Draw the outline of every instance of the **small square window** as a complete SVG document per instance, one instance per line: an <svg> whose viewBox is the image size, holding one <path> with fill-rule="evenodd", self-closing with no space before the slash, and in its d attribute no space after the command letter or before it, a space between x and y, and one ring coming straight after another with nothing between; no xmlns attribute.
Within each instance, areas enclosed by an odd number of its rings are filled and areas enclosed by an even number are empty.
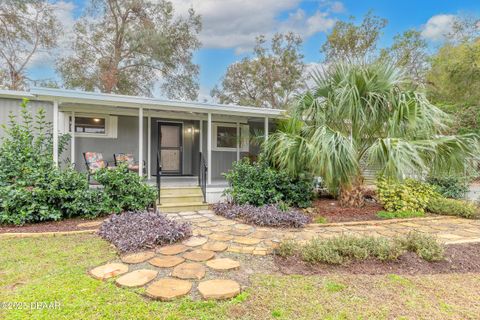
<svg viewBox="0 0 480 320"><path fill-rule="evenodd" d="M218 126L217 129L217 147L220 148L236 148L237 142L237 129L236 127L232 127Z"/></svg>

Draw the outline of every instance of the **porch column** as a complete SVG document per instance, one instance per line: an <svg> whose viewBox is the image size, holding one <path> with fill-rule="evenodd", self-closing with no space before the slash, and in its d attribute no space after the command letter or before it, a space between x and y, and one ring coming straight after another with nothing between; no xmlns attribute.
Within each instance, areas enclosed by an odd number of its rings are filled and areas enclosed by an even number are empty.
<svg viewBox="0 0 480 320"><path fill-rule="evenodd" d="M269 124L268 117L265 117L264 122L264 133L265 141L268 140L268 136L269 132L268 133Z"/></svg>
<svg viewBox="0 0 480 320"><path fill-rule="evenodd" d="M59 167L58 166L59 159L58 150L59 143L58 138L58 116L59 118L58 109L58 101L54 101L53 104L53 134L53 159L55 166Z"/></svg>
<svg viewBox="0 0 480 320"><path fill-rule="evenodd" d="M200 120L199 129L199 149L203 156L203 120Z"/></svg>
<svg viewBox="0 0 480 320"><path fill-rule="evenodd" d="M142 176L143 174L143 107L140 107L139 110L139 120L138 118L139 124L139 141L138 139L139 147L139 154L138 158L139 164L139 168L138 172L139 176Z"/></svg>
<svg viewBox="0 0 480 320"><path fill-rule="evenodd" d="M208 156L207 163L208 168L207 175L207 183L210 184L212 183L212 165L211 167L212 161L212 133L212 115L209 111L208 116L207 139L207 158Z"/></svg>
<svg viewBox="0 0 480 320"><path fill-rule="evenodd" d="M237 159L237 163L240 159L240 142L241 144L240 137L240 127L239 122L236 122L236 130L237 140L236 147Z"/></svg>
<svg viewBox="0 0 480 320"><path fill-rule="evenodd" d="M151 116L149 110L147 119L148 123L147 125L148 129L147 144L147 178L150 179L151 177Z"/></svg>
<svg viewBox="0 0 480 320"><path fill-rule="evenodd" d="M71 165L73 166L75 163L75 111L72 111L71 114L71 154Z"/></svg>

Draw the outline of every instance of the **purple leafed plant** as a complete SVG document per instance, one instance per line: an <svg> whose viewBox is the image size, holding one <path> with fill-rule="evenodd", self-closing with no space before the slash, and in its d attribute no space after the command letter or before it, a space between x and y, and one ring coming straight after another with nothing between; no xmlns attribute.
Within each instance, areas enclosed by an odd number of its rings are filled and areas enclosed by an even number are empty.
<svg viewBox="0 0 480 320"><path fill-rule="evenodd" d="M263 226L300 228L311 222L311 218L305 215L299 210L290 209L287 211L281 211L277 205L267 205L260 207L249 205L239 205L227 203L218 203L213 206L215 213L230 219L240 219L247 223Z"/></svg>
<svg viewBox="0 0 480 320"><path fill-rule="evenodd" d="M153 248L158 245L173 243L191 236L191 228L189 223L179 223L169 219L164 215L158 212L148 211L135 212L129 211L118 215L114 215L110 218L102 223L98 234L104 239L114 244L119 251L124 252L132 252L140 250Z"/></svg>

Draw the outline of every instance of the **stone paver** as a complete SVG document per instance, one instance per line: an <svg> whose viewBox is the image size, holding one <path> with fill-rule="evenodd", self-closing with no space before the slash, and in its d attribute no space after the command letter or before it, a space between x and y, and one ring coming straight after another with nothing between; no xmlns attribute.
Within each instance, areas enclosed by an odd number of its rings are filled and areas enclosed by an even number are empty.
<svg viewBox="0 0 480 320"><path fill-rule="evenodd" d="M130 264L135 264L147 261L148 260L155 256L155 253L152 251L144 251L142 252L134 253L126 255L121 257L122 262Z"/></svg>
<svg viewBox="0 0 480 320"><path fill-rule="evenodd" d="M190 247L194 247L199 246L205 244L208 240L208 238L204 237L191 237L183 242L183 244Z"/></svg>
<svg viewBox="0 0 480 320"><path fill-rule="evenodd" d="M238 283L227 278L233 273L237 278L239 273L248 272L248 266L239 270L240 263L231 258L230 253L261 255L271 254L282 241L290 239L303 243L315 238L330 238L345 234L360 236L370 235L374 236L393 237L404 235L413 230L435 235L445 243L457 243L480 242L480 220L470 220L447 216L421 219L412 219L326 224L310 224L301 229L287 229L252 226L216 215L210 209L197 212L169 213L169 217L178 221L185 221L191 223L193 236L182 243L157 248L155 253L148 251L121 256L120 260L129 264L113 262L89 270L92 277L102 280L118 276L117 284L121 286L146 286L146 295L154 299L169 300L187 295L194 288L193 292L198 292L205 299L224 299L237 295L241 289ZM216 272L222 272L222 279L202 281L202 279L210 279ZM164 278L154 281L160 271L162 275L169 274L173 278ZM145 261L149 262L148 270L145 270ZM185 259L191 260L185 263Z"/></svg>
<svg viewBox="0 0 480 320"><path fill-rule="evenodd" d="M174 245L170 245L162 247L161 247L158 249L157 250L158 253L165 255L174 255L185 252L186 251L189 249L187 246L181 244L178 244Z"/></svg>
<svg viewBox="0 0 480 320"><path fill-rule="evenodd" d="M202 261L206 261L213 258L215 256L215 252L208 250L198 249L186 253L182 256L185 258L189 260L200 262Z"/></svg>
<svg viewBox="0 0 480 320"><path fill-rule="evenodd" d="M117 276L125 273L128 272L128 265L121 263L108 263L108 264L97 267L90 270L90 274L95 278L98 279L103 280Z"/></svg>
<svg viewBox="0 0 480 320"><path fill-rule="evenodd" d="M473 241L480 238L480 221L444 216L420 219L401 219L397 220L324 224L310 224L301 229L285 229L253 226L237 221L218 216L207 210L197 212L195 219L189 220L193 226L196 237L186 241L198 247L201 241L197 238L208 239L208 243L213 242L222 242L227 244L226 251L230 252L260 255L270 254L274 248L278 246L280 242L288 239L303 242L316 238L330 238L344 234L360 236L394 237L404 235L413 230L433 234L446 243L461 241ZM203 244L202 249L209 249L208 244ZM177 214L178 219L182 220L182 216Z"/></svg>
<svg viewBox="0 0 480 320"><path fill-rule="evenodd" d="M228 244L224 242L214 241L216 242L209 242L203 245L202 248L202 249L211 251L220 252L224 251L228 248Z"/></svg>
<svg viewBox="0 0 480 320"><path fill-rule="evenodd" d="M137 287L142 286L153 280L158 274L158 272L154 270L144 269L139 269L141 270L136 270L129 273L123 275L116 280L116 283L121 286L130 287Z"/></svg>
<svg viewBox="0 0 480 320"><path fill-rule="evenodd" d="M231 298L235 296L240 293L240 285L236 281L230 280L218 279L213 280L209 280L205 281L199 283L198 288L200 293L204 299L226 299Z"/></svg>
<svg viewBox="0 0 480 320"><path fill-rule="evenodd" d="M185 261L185 259L181 257L175 256L160 256L158 257L153 258L148 262L152 265L161 268L168 268L173 267Z"/></svg>
<svg viewBox="0 0 480 320"><path fill-rule="evenodd" d="M224 271L229 270L236 269L240 267L240 263L239 262L229 258L218 258L220 259L215 259L205 262L208 267L218 271Z"/></svg>
<svg viewBox="0 0 480 320"><path fill-rule="evenodd" d="M173 299L187 295L190 291L192 287L192 283L188 281L176 279L165 278L157 281L153 283L147 287L146 292L147 296L164 301L168 301Z"/></svg>
<svg viewBox="0 0 480 320"><path fill-rule="evenodd" d="M203 278L205 275L206 270L203 264L197 263L195 262L191 263L187 263L187 262L179 265L174 268L172 272L172 276L182 279L195 279L199 280Z"/></svg>

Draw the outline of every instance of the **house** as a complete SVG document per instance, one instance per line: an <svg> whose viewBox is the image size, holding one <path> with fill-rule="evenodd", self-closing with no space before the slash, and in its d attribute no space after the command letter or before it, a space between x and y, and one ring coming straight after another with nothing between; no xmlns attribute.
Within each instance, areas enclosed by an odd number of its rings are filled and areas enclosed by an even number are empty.
<svg viewBox="0 0 480 320"><path fill-rule="evenodd" d="M205 177L205 185L202 191L207 202L211 203L219 200L226 185L222 174L229 170L234 162L245 156L257 156L259 149L249 138L256 133L267 138L274 119L283 117L283 110L268 109L231 105L165 100L153 98L47 88L34 88L27 92L0 90L0 123L7 123L9 112L18 113L21 99L28 98L32 109L44 108L54 127L54 145L58 145L58 133L69 133L71 137L67 150L60 156L54 147L53 158L57 166L69 162L78 170L86 170L83 152L100 152L109 163L113 161L113 153L126 153L133 154L139 163L145 163L145 172L138 171L153 182L157 173L157 157L161 167L161 185L165 187L198 187L199 178Z"/></svg>

